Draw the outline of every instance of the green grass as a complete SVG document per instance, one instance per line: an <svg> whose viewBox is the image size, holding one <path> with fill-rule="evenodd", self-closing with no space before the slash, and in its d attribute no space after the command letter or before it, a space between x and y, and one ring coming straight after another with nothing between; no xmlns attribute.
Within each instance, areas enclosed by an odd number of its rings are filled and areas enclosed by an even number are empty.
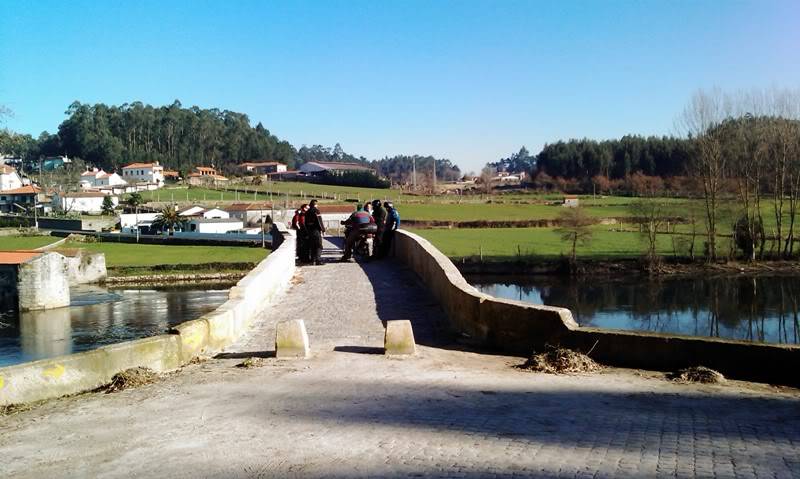
<svg viewBox="0 0 800 479"><path fill-rule="evenodd" d="M136 266L152 266L164 264L188 264L258 262L267 256L268 251L260 248L250 247L204 246L154 245L142 245L123 243L66 243L65 248L81 248L91 251L105 253L107 267Z"/></svg>
<svg viewBox="0 0 800 479"><path fill-rule="evenodd" d="M430 241L448 257L457 258L477 256L482 252L484 260L514 260L520 255L528 257L555 258L561 255L568 256L570 252L570 245L562 239L559 233L549 228L494 228L490 229L444 229L410 230ZM597 259L633 258L642 256L647 248L644 238L637 233L611 231L606 227L593 227L593 240L585 246L578 245L577 253L580 258ZM658 250L659 254L669 255L673 253L671 237L663 234L659 239Z"/></svg>
<svg viewBox="0 0 800 479"><path fill-rule="evenodd" d="M20 250L35 249L59 241L61 238L49 236L0 236L0 250L13 250L22 249Z"/></svg>

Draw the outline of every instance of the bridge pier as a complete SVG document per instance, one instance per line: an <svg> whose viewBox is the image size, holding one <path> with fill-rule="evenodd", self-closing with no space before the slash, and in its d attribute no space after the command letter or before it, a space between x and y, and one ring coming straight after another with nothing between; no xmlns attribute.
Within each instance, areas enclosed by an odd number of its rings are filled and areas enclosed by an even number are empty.
<svg viewBox="0 0 800 479"><path fill-rule="evenodd" d="M19 309L22 311L50 309L68 306L70 302L69 282L66 274L64 257L56 253L44 253L26 261L20 264L17 274L17 285Z"/></svg>

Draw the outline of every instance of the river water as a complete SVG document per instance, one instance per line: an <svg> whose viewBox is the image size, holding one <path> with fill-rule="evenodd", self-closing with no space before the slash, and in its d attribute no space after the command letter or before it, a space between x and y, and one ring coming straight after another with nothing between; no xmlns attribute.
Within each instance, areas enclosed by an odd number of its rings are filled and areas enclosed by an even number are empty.
<svg viewBox="0 0 800 479"><path fill-rule="evenodd" d="M502 276L470 275L466 279L482 292L498 297L569 308L579 325L603 328L685 334L689 335L726 338L769 343L800 344L800 276L733 276L654 279L636 276L621 278L592 277Z"/></svg>
<svg viewBox="0 0 800 479"><path fill-rule="evenodd" d="M196 319L206 313L214 310L228 299L228 289L211 287L202 289L168 288L142 288L130 287L110 289L97 286L81 286L71 288L71 306L50 310L21 313L17 311L15 299L9 296L0 297L0 366L8 365L83 351L105 345L164 333L170 327L185 321Z"/></svg>

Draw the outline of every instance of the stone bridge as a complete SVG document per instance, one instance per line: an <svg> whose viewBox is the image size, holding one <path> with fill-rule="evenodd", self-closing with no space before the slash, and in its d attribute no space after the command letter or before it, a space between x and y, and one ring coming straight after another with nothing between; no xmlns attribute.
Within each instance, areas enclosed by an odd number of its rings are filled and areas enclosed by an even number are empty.
<svg viewBox="0 0 800 479"><path fill-rule="evenodd" d="M611 368L593 375L556 376L520 371L521 357L497 351L505 343L511 351L521 349L519 334L561 331L554 318L570 323L563 310L542 308L520 313L518 324L533 319L546 324L535 331L524 325L506 324L504 308L523 305L497 300L471 301L458 291L472 294L449 269L390 260L361 263L335 263L341 252L336 242L326 240L325 265L299 267L282 301L259 316L246 333L213 359L192 363L150 385L113 394L88 394L51 401L27 411L0 418L0 470L8 477L422 477L800 477L800 398L796 390L735 381L715 386L677 384L666 380L661 373ZM311 357L302 361L274 359L275 328L281 321L303 319L310 337ZM404 359L383 356L384 322L399 319L411 320L419 353ZM250 356L263 360L254 368L236 367ZM419 243L399 244L397 248L419 248ZM453 280L430 285L435 276ZM460 311L456 328L451 316L454 310ZM594 343L598 334L585 332Z"/></svg>

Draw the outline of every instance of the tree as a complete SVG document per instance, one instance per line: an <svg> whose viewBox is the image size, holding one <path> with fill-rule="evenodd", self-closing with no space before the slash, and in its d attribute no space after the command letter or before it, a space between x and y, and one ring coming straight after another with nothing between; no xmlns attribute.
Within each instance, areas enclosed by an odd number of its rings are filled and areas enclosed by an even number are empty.
<svg viewBox="0 0 800 479"><path fill-rule="evenodd" d="M592 240L592 232L590 227L594 222L592 218L588 216L582 207L565 207L563 211L559 214L559 226L555 231L560 234L562 240L569 242L571 249L570 260L573 265L576 261L577 245L586 245Z"/></svg>
<svg viewBox="0 0 800 479"><path fill-rule="evenodd" d="M153 227L162 231L167 229L171 236L174 232L175 228L181 226L183 222L183 220L173 206L167 206L160 211L153 222Z"/></svg>
<svg viewBox="0 0 800 479"><path fill-rule="evenodd" d="M103 198L102 207L102 213L108 215L112 215L114 214L115 206L111 197L112 196L106 196Z"/></svg>
<svg viewBox="0 0 800 479"><path fill-rule="evenodd" d="M658 260L657 250L659 229L661 228L666 220L665 207L663 202L651 195L651 196L639 199L633 202L629 207L633 215L639 222L641 235L645 238L647 245L646 257L649 264L654 265Z"/></svg>
<svg viewBox="0 0 800 479"><path fill-rule="evenodd" d="M494 168L487 166L482 169L481 174L479 178L483 191L487 194L491 194L493 187L493 179L496 175L496 171Z"/></svg>
<svg viewBox="0 0 800 479"><path fill-rule="evenodd" d="M681 126L692 141L694 151L693 160L690 166L691 171L701 180L705 205L708 254L709 260L715 260L717 256L717 224L719 212L720 195L727 170L727 156L723 154L723 144L719 126L725 117L724 100L719 91L705 92L701 90L694 94L689 103L685 108L679 121Z"/></svg>
<svg viewBox="0 0 800 479"><path fill-rule="evenodd" d="M145 202L140 192L135 192L130 194L130 196L126 199L125 203L129 208L134 209L138 209L138 207L145 203Z"/></svg>

